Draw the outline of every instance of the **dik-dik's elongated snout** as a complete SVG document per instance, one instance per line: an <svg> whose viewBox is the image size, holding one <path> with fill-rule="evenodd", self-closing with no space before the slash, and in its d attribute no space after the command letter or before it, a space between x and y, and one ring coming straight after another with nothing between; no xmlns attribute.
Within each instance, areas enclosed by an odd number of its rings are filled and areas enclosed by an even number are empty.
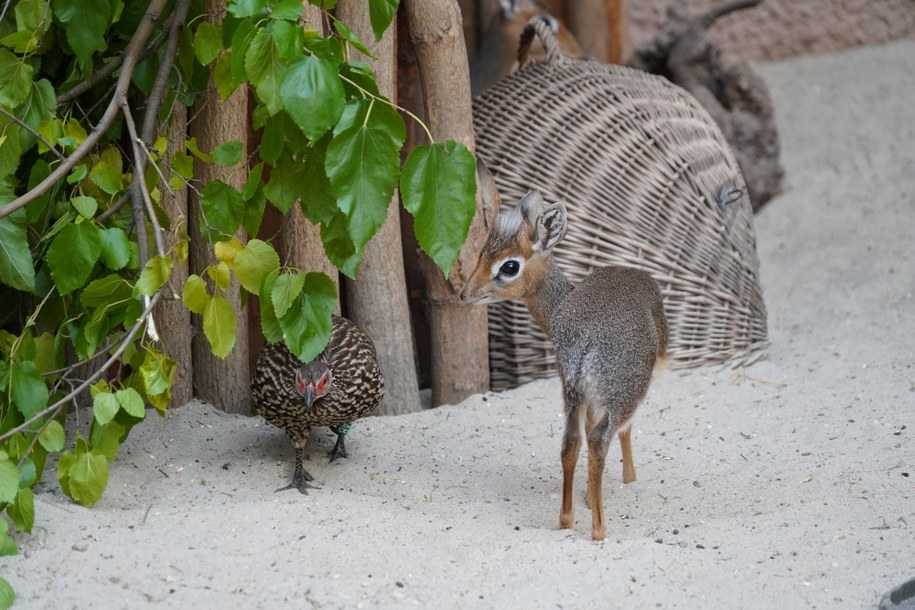
<svg viewBox="0 0 915 610"><path fill-rule="evenodd" d="M460 293L460 298L463 303L470 304L481 305L493 302L489 290L485 284L489 278L487 277L483 278L484 284L479 281L478 277L480 270L478 265L471 277L462 289Z"/></svg>

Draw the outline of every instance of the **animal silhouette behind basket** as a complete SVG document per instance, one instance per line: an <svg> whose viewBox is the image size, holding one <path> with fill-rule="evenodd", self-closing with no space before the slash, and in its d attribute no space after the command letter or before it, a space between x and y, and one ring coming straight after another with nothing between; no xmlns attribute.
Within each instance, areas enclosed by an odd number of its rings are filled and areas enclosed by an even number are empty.
<svg viewBox="0 0 915 610"><path fill-rule="evenodd" d="M669 363L672 368L747 359L762 352L767 342L766 313L760 286L751 204L738 165L723 135L706 111L688 93L661 77L620 66L567 58L560 52L548 24L534 18L525 29L519 47L520 69L501 80L473 101L477 153L493 175L504 202L518 201L531 189L540 190L547 199L567 202L570 229L565 241L557 247L557 260L573 281L579 281L598 267L613 264L636 266L650 272L661 288L670 329ZM551 345L520 302L490 305L490 366L493 389L505 389L555 372ZM526 65L528 52L535 33L547 50L545 62Z"/></svg>

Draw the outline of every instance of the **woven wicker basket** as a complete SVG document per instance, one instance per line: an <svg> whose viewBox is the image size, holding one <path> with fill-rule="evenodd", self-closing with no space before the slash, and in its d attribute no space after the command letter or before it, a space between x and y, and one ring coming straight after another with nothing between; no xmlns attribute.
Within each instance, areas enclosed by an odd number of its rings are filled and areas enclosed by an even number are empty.
<svg viewBox="0 0 915 610"><path fill-rule="evenodd" d="M688 93L661 77L615 65L567 58L560 52L548 24L536 18L524 29L519 50L520 69L495 84L473 102L477 152L493 175L504 203L513 205L531 189L539 189L547 200L567 202L570 229L557 249L558 264L577 282L598 267L614 264L637 266L650 272L662 288L670 328L669 363L671 367L689 367L761 355L767 343L766 313L760 286L751 207L741 173L725 139L707 112ZM502 302L490 306L490 368L493 389L505 389L555 372L552 346L520 302ZM535 32L546 48L546 61L525 65Z"/></svg>

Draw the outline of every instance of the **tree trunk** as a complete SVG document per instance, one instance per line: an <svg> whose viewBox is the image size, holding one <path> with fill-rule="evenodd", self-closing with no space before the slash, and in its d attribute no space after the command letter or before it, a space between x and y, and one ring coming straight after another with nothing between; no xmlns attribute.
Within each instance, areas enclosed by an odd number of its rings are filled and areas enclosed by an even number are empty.
<svg viewBox="0 0 915 610"><path fill-rule="evenodd" d="M567 3L566 8L569 27L583 49L591 58L608 63L622 64L625 56L625 12L626 0L575 0Z"/></svg>
<svg viewBox="0 0 915 610"><path fill-rule="evenodd" d="M367 245L362 263L356 280L346 280L346 288L349 301L349 316L373 339L386 380L385 396L375 412L381 416L419 411L420 404L404 269L399 211L399 197L396 191L389 206L386 220L373 239ZM370 24L368 10L364 0L339 0L335 13L368 47L377 60L362 58L370 63L375 73L380 93L392 100L396 100L394 34L395 28L391 26L380 41L376 42Z"/></svg>
<svg viewBox="0 0 915 610"><path fill-rule="evenodd" d="M175 361L176 367L172 385L172 408L183 405L193 398L192 335L191 314L181 300L181 290L188 276L188 261L176 263L162 299L158 303L154 312L164 353ZM166 236L166 248L171 249L187 229L188 213L188 190L185 186L171 192L166 185L161 184L162 206L170 222L170 229ZM187 132L187 108L176 104L169 126L167 156L171 156L175 151L184 151Z"/></svg>
<svg viewBox="0 0 915 610"><path fill-rule="evenodd" d="M249 414L251 410L249 386L250 382L249 348L247 316L241 309L240 288L234 277L225 295L234 309L238 323L235 346L224 360L214 356L202 330L202 320L200 316L193 317L195 329L193 344L193 376L196 396L227 412ZM240 87L228 100L220 101L214 86L211 82L206 92L200 95L193 109L194 120L190 124L189 132L203 151L210 152L219 145L232 140L242 141L242 161L232 167L224 167L195 161L195 176L204 184L213 179L217 178L238 189L242 189L246 178L248 109L248 88ZM215 262L211 247L200 231L200 201L196 196L191 199L193 207L189 215L189 234L191 238L190 265L192 272L201 275L207 266ZM223 0L204 0L204 13L215 22L220 21L224 8ZM238 239L246 240L244 232L239 230Z"/></svg>
<svg viewBox="0 0 915 610"><path fill-rule="evenodd" d="M422 266L428 300L431 335L432 405L458 402L471 394L487 391L489 384L487 316L485 308L462 306L457 297L457 292L471 272L481 245L485 239L487 212L478 191L477 212L466 242L457 262L446 279L428 259ZM421 75L426 121L436 141L455 140L474 150L471 98L467 54L456 0L406 0L405 5L410 34Z"/></svg>

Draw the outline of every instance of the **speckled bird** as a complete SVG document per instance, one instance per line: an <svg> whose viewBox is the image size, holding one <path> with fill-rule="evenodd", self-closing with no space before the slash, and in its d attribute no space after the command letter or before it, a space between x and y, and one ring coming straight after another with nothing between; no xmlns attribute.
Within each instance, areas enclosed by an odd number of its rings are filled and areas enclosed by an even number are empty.
<svg viewBox="0 0 915 610"><path fill-rule="evenodd" d="M292 483L275 491L295 488L305 494L314 479L304 468L305 449L310 429L317 426L328 426L337 436L336 444L330 454L330 461L347 456L343 439L353 421L370 413L378 405L384 394L384 381L372 340L350 320L334 316L331 336L327 347L312 361L304 364L281 342L265 346L258 360L251 387L256 412L268 422L285 431L295 447L295 467Z"/></svg>

